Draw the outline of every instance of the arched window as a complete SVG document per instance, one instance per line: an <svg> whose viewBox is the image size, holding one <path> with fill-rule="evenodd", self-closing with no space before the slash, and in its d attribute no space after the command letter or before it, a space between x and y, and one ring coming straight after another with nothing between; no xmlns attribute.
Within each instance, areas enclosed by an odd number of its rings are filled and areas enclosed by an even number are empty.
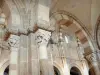
<svg viewBox="0 0 100 75"><path fill-rule="evenodd" d="M72 67L70 71L70 75L81 75L81 74L80 70L76 67Z"/></svg>
<svg viewBox="0 0 100 75"><path fill-rule="evenodd" d="M54 66L54 75L61 75L59 70L57 70L59 69Z"/></svg>
<svg viewBox="0 0 100 75"><path fill-rule="evenodd" d="M70 43L69 42L68 36L65 36L65 39L66 43Z"/></svg>
<svg viewBox="0 0 100 75"><path fill-rule="evenodd" d="M9 75L9 66L5 69L4 74L5 75Z"/></svg>

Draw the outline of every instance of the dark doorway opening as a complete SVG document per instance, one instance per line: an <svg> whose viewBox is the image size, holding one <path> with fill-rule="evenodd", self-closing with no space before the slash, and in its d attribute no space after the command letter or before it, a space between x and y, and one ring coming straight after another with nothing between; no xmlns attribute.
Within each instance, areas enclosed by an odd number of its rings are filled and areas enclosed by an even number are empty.
<svg viewBox="0 0 100 75"><path fill-rule="evenodd" d="M90 69L89 70L89 75L95 75L94 69L92 68Z"/></svg>
<svg viewBox="0 0 100 75"><path fill-rule="evenodd" d="M9 66L5 69L4 74L5 75L9 75Z"/></svg>
<svg viewBox="0 0 100 75"><path fill-rule="evenodd" d="M59 70L57 70L59 69L54 66L54 75L61 75Z"/></svg>
<svg viewBox="0 0 100 75"><path fill-rule="evenodd" d="M80 70L76 67L72 67L70 71L70 75L81 75L81 74Z"/></svg>

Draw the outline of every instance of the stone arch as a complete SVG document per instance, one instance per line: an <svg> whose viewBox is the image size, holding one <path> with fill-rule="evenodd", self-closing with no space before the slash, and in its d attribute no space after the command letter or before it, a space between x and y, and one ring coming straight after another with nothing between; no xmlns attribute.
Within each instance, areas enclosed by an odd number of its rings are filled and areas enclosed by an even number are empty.
<svg viewBox="0 0 100 75"><path fill-rule="evenodd" d="M89 43L91 49L91 53L92 52L96 51L95 46L96 45L92 42L94 42L92 36L86 27L77 17L72 14L68 12L63 10L60 10L56 12L50 14L51 17L54 17L54 15L59 14L63 14L69 16L67 17L71 17L77 24L75 25L82 30L82 32L85 36Z"/></svg>
<svg viewBox="0 0 100 75"><path fill-rule="evenodd" d="M72 67L77 67L80 71L82 75L83 71L81 67L75 63L71 63L73 64L68 64L70 65L69 69L71 70Z"/></svg>
<svg viewBox="0 0 100 75"><path fill-rule="evenodd" d="M0 7L1 9L0 15L1 14L3 13L5 16L5 18L8 26L8 22L10 25L11 18L11 14L10 9L7 3L8 2L5 2L4 0L1 2L2 6Z"/></svg>
<svg viewBox="0 0 100 75"><path fill-rule="evenodd" d="M4 75L4 72L7 67L8 65L9 67L9 60L6 60L1 66L0 71L1 69L0 74L0 75Z"/></svg>
<svg viewBox="0 0 100 75"><path fill-rule="evenodd" d="M57 75L61 75L60 72L57 67L54 66L53 69L54 67L54 74Z"/></svg>
<svg viewBox="0 0 100 75"><path fill-rule="evenodd" d="M71 73L75 72L73 73L77 73L77 75L82 75L82 74L79 68L75 66L73 66L72 68L71 66L70 72L71 75L74 75L72 74Z"/></svg>
<svg viewBox="0 0 100 75"><path fill-rule="evenodd" d="M100 15L97 20L97 22L95 26L94 33L94 37L96 45L97 51L99 49L100 51L100 41L99 43L100 39L99 40L100 36Z"/></svg>
<svg viewBox="0 0 100 75"><path fill-rule="evenodd" d="M60 13L62 17L63 14L69 16L67 17L71 17L70 22L69 20L68 24L71 24L71 20L73 19L75 21L72 21L72 22L76 24L77 27L81 30L82 30L82 35L83 33L89 43L88 44L90 48L88 49L90 49L90 53L89 52L86 56L89 54L91 54L92 52L96 52L97 50L95 46L95 43L94 43L92 35L90 33L86 27L77 17L72 14L68 12L63 10L58 10L60 11L57 11L53 13L49 14L52 16L50 18L52 19L53 16L55 19L55 14L56 16L57 14L58 18L56 18L55 22L56 21L54 25L51 26L57 25L57 24L59 21L60 20L61 22L62 18L59 18L59 15ZM63 21L61 25L65 23L67 23ZM90 59L89 61L91 62ZM57 23L57 21L58 21L58 22ZM87 60L87 59L86 58L86 60ZM89 65L89 64L88 63L88 65Z"/></svg>
<svg viewBox="0 0 100 75"><path fill-rule="evenodd" d="M9 64L4 71L4 75L7 75L5 74L9 75Z"/></svg>
<svg viewBox="0 0 100 75"><path fill-rule="evenodd" d="M7 27L9 27L14 26L12 27L17 26L21 23L20 20L20 16L18 11L18 7L17 9L16 5L13 0L3 0L2 6L3 5L2 7L1 7L3 11L7 16L7 23L8 21ZM6 9L6 10L5 11L5 9Z"/></svg>
<svg viewBox="0 0 100 75"><path fill-rule="evenodd" d="M61 65L56 62L54 62L53 65L59 70L61 75L63 75L63 71L61 66L59 66Z"/></svg>
<svg viewBox="0 0 100 75"><path fill-rule="evenodd" d="M6 17L6 19L9 19L10 16L8 16L12 13L10 13L10 9L7 3L3 0L2 0L0 4L1 4L0 8L0 10L1 8L0 13L4 13Z"/></svg>

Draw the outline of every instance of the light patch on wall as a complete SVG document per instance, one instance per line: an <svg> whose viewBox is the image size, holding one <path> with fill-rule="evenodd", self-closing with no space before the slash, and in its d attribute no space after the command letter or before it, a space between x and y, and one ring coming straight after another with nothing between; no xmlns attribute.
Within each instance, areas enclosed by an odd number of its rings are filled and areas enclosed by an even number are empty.
<svg viewBox="0 0 100 75"><path fill-rule="evenodd" d="M69 71L70 73L69 68L67 62L64 66L64 67L63 71L64 75L70 75Z"/></svg>
<svg viewBox="0 0 100 75"><path fill-rule="evenodd" d="M83 64L84 66L84 70L83 68L84 75L88 75L88 69L85 62Z"/></svg>
<svg viewBox="0 0 100 75"><path fill-rule="evenodd" d="M65 38L66 43L69 43L68 37L66 35Z"/></svg>

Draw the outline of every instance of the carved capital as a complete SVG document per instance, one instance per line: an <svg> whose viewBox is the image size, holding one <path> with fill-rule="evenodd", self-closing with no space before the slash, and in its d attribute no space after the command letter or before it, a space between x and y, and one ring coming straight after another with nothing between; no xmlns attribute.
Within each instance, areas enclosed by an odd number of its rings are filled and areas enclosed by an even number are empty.
<svg viewBox="0 0 100 75"><path fill-rule="evenodd" d="M92 53L86 56L86 59L91 62L96 62L97 60L97 55L95 51L94 53Z"/></svg>
<svg viewBox="0 0 100 75"><path fill-rule="evenodd" d="M11 47L18 48L19 47L20 37L16 35L10 35L10 38L8 39L8 43Z"/></svg>
<svg viewBox="0 0 100 75"><path fill-rule="evenodd" d="M38 31L36 33L36 40L39 46L42 45L47 45L51 35L51 32L40 29L38 29Z"/></svg>

